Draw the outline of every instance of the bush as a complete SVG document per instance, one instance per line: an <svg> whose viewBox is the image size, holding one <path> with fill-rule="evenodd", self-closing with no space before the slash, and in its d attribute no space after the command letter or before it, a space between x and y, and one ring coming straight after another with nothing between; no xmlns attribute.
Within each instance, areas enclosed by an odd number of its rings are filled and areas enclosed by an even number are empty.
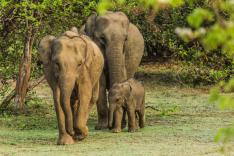
<svg viewBox="0 0 234 156"><path fill-rule="evenodd" d="M194 83L198 83L200 81L205 84L212 84L221 80L227 80L233 73L233 64L231 59L224 53L219 49L208 51L204 49L202 44L198 40L194 40L189 42L184 42L175 32L176 27L188 27L187 18L195 8L199 8L201 7L208 8L207 3L201 0L192 3L188 0L182 7L171 9L164 9L159 11L154 18L149 10L147 11L137 4L137 0L133 0L135 1L127 2L128 5L122 8L120 7L116 8L117 10L121 10L127 13L131 21L138 26L138 27L143 34L145 41L145 59L153 60L157 61L160 57L183 61L187 64L184 67L185 70L190 70L194 75ZM213 23L205 23L206 26Z"/></svg>
<svg viewBox="0 0 234 156"><path fill-rule="evenodd" d="M233 64L229 58L219 50L207 52L198 41L185 42L175 34L176 27L187 27L188 25L186 18L196 7L206 7L204 0L199 0L192 3L188 0L182 7L171 9L164 9L156 13L156 18L151 11L147 11L138 4L138 0L127 0L125 5L116 4L114 10L120 10L126 13L129 17L132 23L136 24L143 34L145 41L145 53L144 58L157 61L157 58L167 58L184 61L190 65L194 65L194 68L210 68L216 71L224 71L226 74L205 74L211 77L206 77L212 81L213 81L213 76L216 75L215 82L219 79L226 79L232 71ZM55 16L49 16L45 19L43 27L39 31L37 35L33 50L32 59L33 62L32 67L32 77L34 78L42 75L42 68L38 60L37 45L42 37L48 34L57 35L73 26L80 27L91 13L96 10L98 0L89 0L85 2L77 1L64 1L70 7L66 9L62 15L58 10L61 9L65 9L62 7L55 10L59 13ZM2 44L0 46L1 53L0 54L0 77L7 79L15 79L18 72L18 67L23 50L23 39L22 30L14 29L3 22L0 25L0 40Z"/></svg>

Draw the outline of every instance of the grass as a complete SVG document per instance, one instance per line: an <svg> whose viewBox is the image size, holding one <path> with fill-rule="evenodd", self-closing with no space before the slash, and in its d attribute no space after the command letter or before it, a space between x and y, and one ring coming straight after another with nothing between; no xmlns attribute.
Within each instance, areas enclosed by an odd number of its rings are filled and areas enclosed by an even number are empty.
<svg viewBox="0 0 234 156"><path fill-rule="evenodd" d="M204 87L195 88L191 88L185 85L178 85L175 80L170 80L170 76L162 80L162 74L166 75L160 68L150 72L156 72L150 76L140 75L139 79L143 79L146 89L146 127L135 133L128 133L126 128L123 133L115 134L111 133L109 130L95 131L94 126L96 122L96 112L94 107L90 115L88 125L90 130L89 137L83 141L69 146L57 146L56 141L58 133L57 128L55 114L53 110L53 105L50 90L46 84L42 84L36 88L36 95L39 97L27 101L27 112L23 115L16 116L8 113L0 116L0 155L22 155L26 156L37 155L93 155L97 156L102 155L116 155L127 156L131 155L148 156L157 155L164 156L180 156L195 155L199 156L234 155L233 142L226 145L224 153L219 152L223 145L213 142L216 133L220 127L225 127L230 125L234 116L234 112L225 111L221 111L214 105L208 103L208 88ZM159 69L161 74L157 74Z"/></svg>

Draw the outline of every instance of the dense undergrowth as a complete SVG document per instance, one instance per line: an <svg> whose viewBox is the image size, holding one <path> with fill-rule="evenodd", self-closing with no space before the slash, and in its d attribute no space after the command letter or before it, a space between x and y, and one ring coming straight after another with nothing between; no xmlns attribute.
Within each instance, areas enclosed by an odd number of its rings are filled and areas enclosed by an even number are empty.
<svg viewBox="0 0 234 156"><path fill-rule="evenodd" d="M157 12L156 16L152 15L151 11L147 11L138 5L138 0L129 0L124 6L116 4L113 10L117 10L125 12L129 17L130 21L138 26L144 37L145 43L145 51L144 60L147 61L157 62L159 60L170 60L182 62L181 67L185 74L181 77L185 77L186 82L194 85L207 84L213 84L218 82L221 80L228 80L233 74L233 62L220 50L210 51L206 51L198 41L184 42L175 32L176 27L187 27L188 25L186 18L196 7L208 7L206 3L202 0L191 3L187 0L182 7L166 9L163 9ZM52 14L48 12L44 12L52 15L45 18L42 26L37 33L33 47L32 62L32 79L42 75L42 68L38 59L37 46L41 37L48 34L57 35L63 32L73 26L81 27L81 26L90 14L95 11L98 0L90 0L87 2L78 2L76 1L66 2L68 8L62 12L58 9L65 9L60 7L56 8L58 14ZM2 15L1 18L0 31L1 35L0 40L2 44L0 46L0 81L5 84L8 79L14 79L15 81L18 71L18 67L23 50L24 34L25 33L24 24L16 26L11 24L7 19L7 12L1 11ZM18 22L21 20L16 18L14 22ZM191 73L188 75L185 73Z"/></svg>

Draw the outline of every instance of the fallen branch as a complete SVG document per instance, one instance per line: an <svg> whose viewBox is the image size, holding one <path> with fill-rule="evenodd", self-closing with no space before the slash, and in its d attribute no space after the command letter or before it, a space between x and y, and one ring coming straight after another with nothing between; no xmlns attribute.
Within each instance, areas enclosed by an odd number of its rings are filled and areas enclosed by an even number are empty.
<svg viewBox="0 0 234 156"><path fill-rule="evenodd" d="M160 111L160 110L152 106L148 106L150 105L144 107L147 109L148 108L152 109L156 111Z"/></svg>
<svg viewBox="0 0 234 156"><path fill-rule="evenodd" d="M11 100L15 97L16 93L15 94L15 89L11 91L10 94L8 94L4 100L2 102L0 106L0 109L4 109L7 108L7 107Z"/></svg>
<svg viewBox="0 0 234 156"><path fill-rule="evenodd" d="M10 103L13 98L15 98L16 94L15 89L13 89L6 97L2 102L0 105L0 109L6 109ZM28 88L27 91L28 92L32 90L37 86L44 80L45 80L45 77L43 76L38 79L30 83Z"/></svg>
<svg viewBox="0 0 234 156"><path fill-rule="evenodd" d="M43 76L41 77L35 81L34 80L31 84L30 82L27 92L32 90L36 87L43 81L45 80L45 77Z"/></svg>

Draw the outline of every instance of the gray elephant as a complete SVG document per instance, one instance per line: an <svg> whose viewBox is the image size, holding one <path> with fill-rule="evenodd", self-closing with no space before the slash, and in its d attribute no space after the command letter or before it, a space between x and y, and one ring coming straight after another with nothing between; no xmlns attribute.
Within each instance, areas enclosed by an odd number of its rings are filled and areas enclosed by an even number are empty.
<svg viewBox="0 0 234 156"><path fill-rule="evenodd" d="M88 134L88 128L86 125L90 109L97 101L99 92L99 81L104 65L104 58L98 46L87 37L79 35L74 27L72 31L68 31L57 38L53 36L46 36L40 41L39 48L40 57L43 63L45 76L53 92L54 104L58 122L59 134L58 144L62 145L67 144L73 144L75 139L83 140Z"/></svg>
<svg viewBox="0 0 234 156"><path fill-rule="evenodd" d="M112 131L116 133L121 132L121 123L124 110L125 111L127 112L128 118L128 131L130 132L134 132L137 128L136 115L139 119L139 127L142 128L144 127L145 101L145 93L143 85L138 81L134 79L130 79L126 81L121 83L115 83L112 87L109 92L108 98L109 102L109 128L113 128L113 130Z"/></svg>
<svg viewBox="0 0 234 156"><path fill-rule="evenodd" d="M96 16L98 15L94 14L89 17L86 23L80 31L91 37L101 50L104 56L105 63L104 67L104 71L101 77L100 84L100 92L99 99L97 104L98 116L98 123L94 129L102 129L108 127L108 108L107 103L106 88L108 91L114 83L121 82L130 78L133 77L140 63L144 50L144 41L143 37L135 25L132 24L124 13L120 12L108 12L104 15ZM123 126L126 126L126 121L123 120Z"/></svg>

